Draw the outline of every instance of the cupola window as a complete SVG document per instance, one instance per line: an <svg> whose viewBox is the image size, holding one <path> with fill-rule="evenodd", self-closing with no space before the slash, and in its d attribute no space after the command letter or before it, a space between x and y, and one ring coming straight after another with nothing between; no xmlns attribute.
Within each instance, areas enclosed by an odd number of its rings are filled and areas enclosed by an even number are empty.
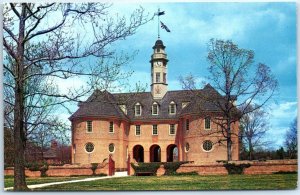
<svg viewBox="0 0 300 195"><path fill-rule="evenodd" d="M158 71L156 74L156 83L159 83L160 81L160 73Z"/></svg>

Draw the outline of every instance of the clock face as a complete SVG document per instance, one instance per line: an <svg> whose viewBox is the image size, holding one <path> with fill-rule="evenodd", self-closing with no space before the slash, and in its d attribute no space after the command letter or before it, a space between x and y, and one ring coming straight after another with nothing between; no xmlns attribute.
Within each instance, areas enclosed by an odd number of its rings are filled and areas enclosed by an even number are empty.
<svg viewBox="0 0 300 195"><path fill-rule="evenodd" d="M160 67L164 64L161 62L156 62L154 64L158 67Z"/></svg>

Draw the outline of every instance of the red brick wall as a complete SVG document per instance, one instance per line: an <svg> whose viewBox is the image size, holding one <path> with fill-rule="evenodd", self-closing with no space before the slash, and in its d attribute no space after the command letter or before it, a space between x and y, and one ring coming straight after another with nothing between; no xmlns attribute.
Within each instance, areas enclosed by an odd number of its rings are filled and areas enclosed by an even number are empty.
<svg viewBox="0 0 300 195"><path fill-rule="evenodd" d="M194 161L195 163L200 165L205 164L212 162L216 162L218 160L227 160L227 153L226 142L218 143L219 140L225 138L219 133L220 127L211 121L211 127L208 131L204 127L204 118L200 118L197 116L189 116L182 120L183 125L183 129L182 131L183 137L181 150L183 157L182 159L185 161ZM238 160L239 147L238 136L232 136L232 160ZM202 145L205 140L211 140L214 144L212 150L208 152L203 149ZM238 123L234 123L232 127L233 132L238 133ZM185 122L188 117L190 122L190 127L188 131L187 131L185 126ZM185 148L187 142L190 146L189 151L186 151Z"/></svg>
<svg viewBox="0 0 300 195"><path fill-rule="evenodd" d="M228 173L226 169L223 165L219 164L214 164L208 165L210 164L204 165L186 164L182 165L180 167L176 172L180 173L189 172L196 172L200 175L227 175Z"/></svg>
<svg viewBox="0 0 300 195"><path fill-rule="evenodd" d="M131 124L127 122L116 119L92 118L79 119L72 122L73 133L72 137L73 143L73 147L76 146L76 151L74 154L74 147L72 154L72 163L85 164L96 163L100 163L111 154L117 168L126 168L126 162L128 153L133 159L133 148L137 145L141 145L144 149L144 162L150 162L150 147L154 145L159 145L161 152L161 162L167 162L167 147L172 144L178 145L179 160L184 161L193 161L197 164L205 164L209 162L215 162L218 160L226 160L227 156L226 145L222 144L218 144L218 140L223 137L213 132L219 130L218 126L212 122L211 125L211 130L204 130L204 117L194 116L187 116L183 119L179 120L161 121L135 122ZM239 147L238 144L238 138L233 136L232 159L234 160L238 160ZM211 140L214 144L213 149L208 152L204 151L202 147L204 140ZM85 150L85 144L91 141L95 147L94 151L88 154ZM86 120L93 120L93 132L89 134L86 130ZM158 124L158 135L152 135L152 124ZM170 124L175 124L176 135L170 135L169 130ZM135 134L135 125L141 125L141 135L137 136ZM185 119L190 118L190 130L186 132L185 125ZM114 121L114 133L109 133L109 122ZM108 147L112 142L115 146L115 150L112 154L108 151ZM238 122L232 126L234 132L238 132ZM185 143L189 143L190 147L189 152L185 151Z"/></svg>
<svg viewBox="0 0 300 195"><path fill-rule="evenodd" d="M287 172L293 172L298 170L297 160L271 160L269 161L262 162L248 161L232 161L229 163L242 164L240 163L246 164L248 163L252 165L248 168L245 168L244 173L245 174L249 175L250 174L270 174L275 173L280 171ZM193 163L189 163L191 164L185 164L181 165L179 169L177 169L178 174L179 173L184 172L191 172L195 171L196 172L200 175L217 175L228 174L227 170L226 169L223 165L223 163L212 163L204 165L197 165Z"/></svg>
<svg viewBox="0 0 300 195"><path fill-rule="evenodd" d="M58 177L62 176L67 176L86 175L92 175L93 173L91 169L91 166L84 166L71 165L67 166L49 166L49 168L47 172L46 171L47 176L54 176ZM96 174L98 174L103 173L108 175L108 164L102 164L104 165L99 165L97 169L96 170ZM31 171L26 169L25 171L25 175L29 177L40 177L40 171ZM4 174L7 175L14 175L14 170L13 168L9 168L4 170Z"/></svg>

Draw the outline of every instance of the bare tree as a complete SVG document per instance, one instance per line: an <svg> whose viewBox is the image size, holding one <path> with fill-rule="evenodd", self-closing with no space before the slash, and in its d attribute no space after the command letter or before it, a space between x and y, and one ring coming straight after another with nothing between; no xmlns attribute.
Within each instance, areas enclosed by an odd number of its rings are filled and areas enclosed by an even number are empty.
<svg viewBox="0 0 300 195"><path fill-rule="evenodd" d="M6 103L10 105L13 114L11 127L13 125L14 135L14 190L28 190L25 180L24 161L24 151L27 138L27 133L26 131L28 123L25 123L27 102L32 97L33 103L39 95L42 100L46 100L43 105L32 105L32 110L41 107L49 107L63 104L70 101L80 101L80 97L82 97L89 93L94 89L101 87L102 81L107 79L106 75L110 75L111 71L118 70L113 67L119 67L127 63L132 59L128 54L120 54L115 50L111 48L112 44L134 34L139 27L149 21L142 8L135 10L129 18L129 22L125 17L110 17L109 11L110 5L102 3L62 4L51 3L43 4L22 3L22 4L11 3L4 6L4 21L3 25L4 33L3 41L4 47L4 73L5 81L4 85L9 96L5 97ZM43 82L48 81L49 86L55 86L56 81L60 81L75 78L79 76L86 77L90 82L84 87L72 88L67 91L62 92L56 88L52 90L44 90L41 88L36 91L27 90L28 87L39 83L33 83L35 78L44 78ZM126 75L115 74L115 76L110 78L109 82L117 81L119 77ZM53 98L53 101L47 101L45 97Z"/></svg>
<svg viewBox="0 0 300 195"><path fill-rule="evenodd" d="M262 109L258 109L246 114L241 118L240 123L241 138L245 145L246 145L246 149L248 150L248 158L249 160L253 160L254 151L258 148L265 146L269 143L265 138L266 133L269 129L268 114L264 111ZM248 108L252 109L252 105Z"/></svg>
<svg viewBox="0 0 300 195"><path fill-rule="evenodd" d="M289 128L286 133L285 137L285 141L284 144L286 148L289 158L294 159L298 158L297 157L297 145L298 147L297 140L297 119L296 117L292 123L291 123Z"/></svg>
<svg viewBox="0 0 300 195"><path fill-rule="evenodd" d="M208 44L208 54L207 59L209 64L208 68L209 74L207 81L214 87L211 87L210 93L201 93L197 92L196 87L195 77L190 74L187 78L181 77L180 79L184 89L189 89L203 101L213 105L218 108L218 112L216 113L216 117L212 118L212 122L216 123L221 128L212 133L221 135L222 138L217 142L221 143L225 142L227 149L227 160L232 160L232 136L239 136L239 133L232 131L232 126L242 118L245 114L250 113L264 106L273 95L277 88L277 81L272 74L269 67L261 63L254 65L254 52L250 50L240 48L231 41L217 40L211 39ZM254 103L255 100L256 105L250 108L250 105ZM243 108L240 110L236 109L238 108Z"/></svg>

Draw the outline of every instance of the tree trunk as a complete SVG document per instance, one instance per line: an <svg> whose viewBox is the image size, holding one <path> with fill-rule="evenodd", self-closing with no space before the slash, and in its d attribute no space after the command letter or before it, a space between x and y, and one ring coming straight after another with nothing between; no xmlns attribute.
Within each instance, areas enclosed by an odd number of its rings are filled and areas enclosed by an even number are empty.
<svg viewBox="0 0 300 195"><path fill-rule="evenodd" d="M21 191L28 190L25 179L25 160L24 156L25 152L25 147L26 139L24 129L24 85L23 81L24 75L24 42L25 26L26 8L24 2L22 5L22 11L20 16L19 31L18 44L17 49L16 70L15 68L16 74L15 85L15 94L14 117L14 153L15 157L14 172L14 191Z"/></svg>
<svg viewBox="0 0 300 195"><path fill-rule="evenodd" d="M230 161L232 160L232 149L231 151L232 146L231 133L230 122L229 125L227 129L227 160Z"/></svg>
<svg viewBox="0 0 300 195"><path fill-rule="evenodd" d="M251 140L247 140L249 141L249 160L252 160L253 158L253 148Z"/></svg>

